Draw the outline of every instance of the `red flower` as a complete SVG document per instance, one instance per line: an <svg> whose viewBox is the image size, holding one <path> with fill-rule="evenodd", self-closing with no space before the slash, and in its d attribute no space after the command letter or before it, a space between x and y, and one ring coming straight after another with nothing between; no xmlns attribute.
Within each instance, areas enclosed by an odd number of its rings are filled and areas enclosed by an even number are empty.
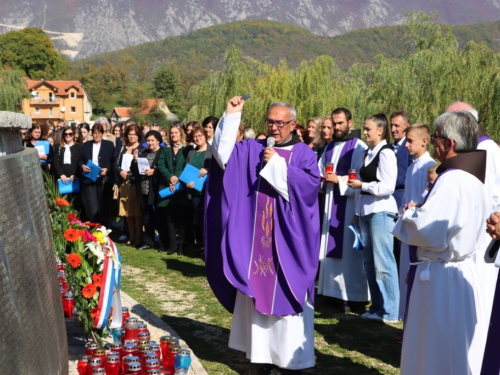
<svg viewBox="0 0 500 375"><path fill-rule="evenodd" d="M91 233L87 231L83 231L83 241L86 242L97 242L97 240Z"/></svg>
<svg viewBox="0 0 500 375"><path fill-rule="evenodd" d="M67 200L60 198L56 197L55 200L57 205L62 206L69 206L69 202Z"/></svg>
<svg viewBox="0 0 500 375"><path fill-rule="evenodd" d="M64 238L68 241L73 242L77 241L83 234L83 231L74 229L72 228L70 228L66 230L64 234Z"/></svg>
<svg viewBox="0 0 500 375"><path fill-rule="evenodd" d="M66 215L69 220L74 221L72 220L77 220L77 217L73 214L70 214Z"/></svg>
<svg viewBox="0 0 500 375"><path fill-rule="evenodd" d="M102 274L98 274L94 273L92 275L93 284L97 287L101 287L102 279Z"/></svg>
<svg viewBox="0 0 500 375"><path fill-rule="evenodd" d="M67 256L67 260L73 268L78 268L81 264L81 259L78 253L71 253Z"/></svg>
<svg viewBox="0 0 500 375"><path fill-rule="evenodd" d="M82 290L82 294L84 298L89 299L93 297L97 290L97 288L94 284L90 283L89 282Z"/></svg>
<svg viewBox="0 0 500 375"><path fill-rule="evenodd" d="M94 308L92 308L91 311L91 318L94 319L96 317L98 308L96 307Z"/></svg>

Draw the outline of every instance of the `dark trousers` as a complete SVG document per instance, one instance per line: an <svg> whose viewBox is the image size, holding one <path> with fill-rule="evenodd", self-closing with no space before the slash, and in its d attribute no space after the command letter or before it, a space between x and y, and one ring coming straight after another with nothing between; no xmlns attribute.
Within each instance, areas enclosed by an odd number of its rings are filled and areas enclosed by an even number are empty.
<svg viewBox="0 0 500 375"><path fill-rule="evenodd" d="M142 213L142 219L144 227L143 240L144 243L154 249L155 243L155 230L158 230L158 233L162 232L159 227L160 220L159 219L159 212L158 208L153 205L147 204L148 200L148 195L144 194L142 196L142 203L141 207Z"/></svg>
<svg viewBox="0 0 500 375"><path fill-rule="evenodd" d="M167 207L164 207L159 210L159 221L161 222L160 227L160 239L161 245L165 250L168 246L170 252L177 252L176 235L178 232L180 245L182 245L184 241L186 224L186 211L185 207L168 205Z"/></svg>
<svg viewBox="0 0 500 375"><path fill-rule="evenodd" d="M109 222L111 207L110 208L111 196L111 185L108 181L103 183L103 179L99 178L95 183L87 184L81 184L81 194L82 200L88 220L95 223L99 223L104 226L109 227Z"/></svg>
<svg viewBox="0 0 500 375"><path fill-rule="evenodd" d="M202 197L196 197L196 196L192 198L193 212L193 219L194 237L198 246L201 246L203 243L203 231L204 225L203 227L204 213L204 201Z"/></svg>

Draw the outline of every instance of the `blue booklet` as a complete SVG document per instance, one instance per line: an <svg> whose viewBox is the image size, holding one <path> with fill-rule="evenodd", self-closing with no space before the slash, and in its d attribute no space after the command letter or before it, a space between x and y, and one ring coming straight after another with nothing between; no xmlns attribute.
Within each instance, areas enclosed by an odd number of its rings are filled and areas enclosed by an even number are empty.
<svg viewBox="0 0 500 375"><path fill-rule="evenodd" d="M96 181L101 171L101 169L98 165L94 164L91 160L88 160L87 165L90 169L90 172L82 172L82 175L90 179L94 182Z"/></svg>
<svg viewBox="0 0 500 375"><path fill-rule="evenodd" d="M171 191L169 186L159 191L159 194L161 198L165 198L174 194L184 189L182 184L179 182L178 181L175 185L175 189L174 192Z"/></svg>
<svg viewBox="0 0 500 375"><path fill-rule="evenodd" d="M35 141L35 148L43 147L44 153L45 155L49 155L50 149L51 146L49 141L45 140L46 141ZM43 163L45 163L48 161L46 160L41 159L39 160Z"/></svg>
<svg viewBox="0 0 500 375"><path fill-rule="evenodd" d="M207 174L201 178L197 176L200 174L200 169L198 169L189 164L188 163L185 167L185 168L179 177L179 181L180 180L186 184L189 184L190 182L194 182L194 189L200 192L202 191L208 175Z"/></svg>
<svg viewBox="0 0 500 375"><path fill-rule="evenodd" d="M68 177L67 183L66 184L60 179L58 179L59 192L63 195L66 194L76 193L80 192L80 183L78 178L74 178L74 180L72 184L71 181Z"/></svg>

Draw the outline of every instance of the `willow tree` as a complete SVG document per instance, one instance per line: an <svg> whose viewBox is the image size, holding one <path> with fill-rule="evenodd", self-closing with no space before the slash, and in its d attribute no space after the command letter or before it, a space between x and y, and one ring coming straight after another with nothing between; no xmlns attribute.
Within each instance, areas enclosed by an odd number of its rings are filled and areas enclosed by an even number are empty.
<svg viewBox="0 0 500 375"><path fill-rule="evenodd" d="M1 69L0 72L0 110L16 112L21 111L21 103L23 98L29 97L30 94L26 82L23 78L23 73L17 70Z"/></svg>
<svg viewBox="0 0 500 375"><path fill-rule="evenodd" d="M201 115L222 115L229 97L252 93L252 98L246 103L242 121L256 129L262 129L267 108L273 101L287 101L297 108L299 122L305 123L308 117L328 115L335 107L348 107L354 115L355 126L360 127L368 115L380 112L390 113L397 110L405 110L410 114L412 122L423 122L431 125L447 106L458 100L470 102L480 112L480 120L491 136L500 137L498 126L500 119L500 55L494 53L485 45L471 41L461 51L455 37L448 28L438 24L434 18L422 13L413 13L408 16L408 30L405 36L407 52L401 60L388 59L381 55L377 56L371 64L355 64L346 72L338 70L331 56L322 56L312 61L302 62L298 68L292 70L283 59L276 67L249 59L243 59L234 47L229 51L225 70L213 74L191 90L192 100L199 104L191 109L190 118L200 119Z"/></svg>

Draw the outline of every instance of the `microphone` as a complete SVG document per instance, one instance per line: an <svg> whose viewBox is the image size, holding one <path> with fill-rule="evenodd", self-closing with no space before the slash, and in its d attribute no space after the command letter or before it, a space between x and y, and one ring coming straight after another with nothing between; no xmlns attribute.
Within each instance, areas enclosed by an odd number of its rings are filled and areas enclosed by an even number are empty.
<svg viewBox="0 0 500 375"><path fill-rule="evenodd" d="M274 147L275 143L275 141L274 137L268 137L266 141L267 141L267 147Z"/></svg>

